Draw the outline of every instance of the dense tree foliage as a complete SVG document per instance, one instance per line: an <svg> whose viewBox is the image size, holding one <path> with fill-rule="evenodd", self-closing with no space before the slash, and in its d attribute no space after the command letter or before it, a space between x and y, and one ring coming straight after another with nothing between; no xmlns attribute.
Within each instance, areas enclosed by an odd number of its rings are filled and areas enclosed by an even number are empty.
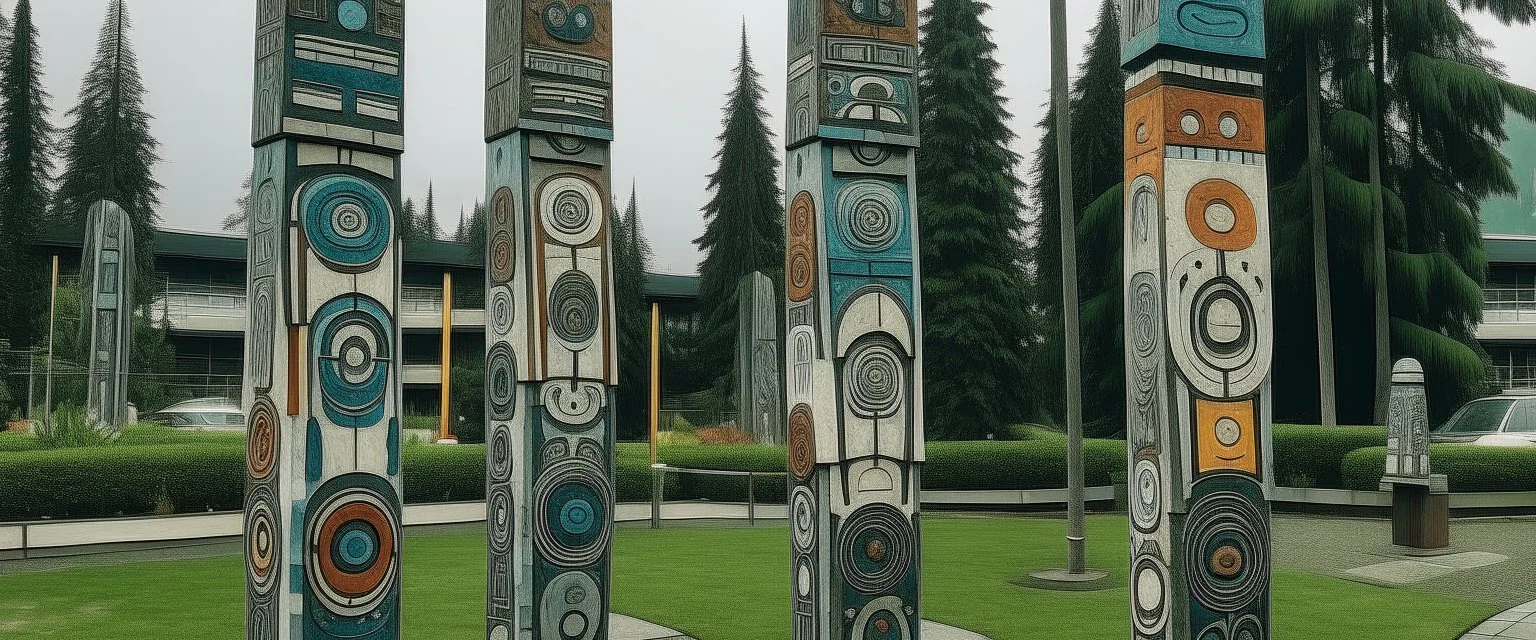
<svg viewBox="0 0 1536 640"><path fill-rule="evenodd" d="M244 231L250 216L254 202L254 169L243 178L237 197L234 199L232 211L221 221L221 228L227 231Z"/></svg>
<svg viewBox="0 0 1536 640"><path fill-rule="evenodd" d="M653 252L641 228L637 191L634 187L622 217L615 206L611 217L615 305L619 359L618 435L623 439L638 439L644 437L648 430L650 371L650 311L644 296L645 276Z"/></svg>
<svg viewBox="0 0 1536 640"><path fill-rule="evenodd" d="M30 0L19 0L15 6L13 28L7 32L1 24L0 53L0 257L0 297L4 297L6 309L0 316L0 339L8 339L14 348L28 348L37 342L36 318L46 312L48 271L45 260L32 248L42 228L50 195L49 186L53 169L53 130L49 123L48 95L42 85L43 68L37 30L32 20Z"/></svg>
<svg viewBox="0 0 1536 640"><path fill-rule="evenodd" d="M712 197L703 210L707 229L694 242L705 256L699 266L700 282L699 301L704 320L701 336L700 363L723 391L730 389L738 325L737 285L744 276L759 270L779 281L785 250L782 192L779 183L780 152L774 148L763 102L765 94L743 29L735 86L727 98L722 132L719 136L718 169L708 178Z"/></svg>
<svg viewBox="0 0 1536 640"><path fill-rule="evenodd" d="M1027 417L1026 355L1034 338L1026 272L1025 224L1015 169L1021 159L1007 146L1015 137L1009 127L991 29L981 21L990 6L981 0L937 0L922 13L919 90L923 145L917 156L918 206L923 296L925 413L927 431L939 439L981 439Z"/></svg>
<svg viewBox="0 0 1536 640"><path fill-rule="evenodd" d="M1073 200L1077 209L1077 276L1080 295L1080 328L1084 397L1096 399L1083 405L1085 433L1094 438L1122 432L1125 394L1122 337L1122 264L1121 260L1123 157L1124 75L1120 69L1119 19L1116 1L1104 0L1071 93ZM1053 106L1040 123L1044 135L1034 157L1032 192L1040 209L1038 242L1034 254L1036 278L1035 294L1045 339L1031 356L1031 379L1038 382L1042 410L1053 422L1064 422L1062 282L1060 227L1059 173L1057 165L1055 111Z"/></svg>
<svg viewBox="0 0 1536 640"><path fill-rule="evenodd" d="M159 183L154 179L153 168L158 161L157 142L150 132L150 116L144 109L146 91L129 38L131 23L123 0L110 0L98 37L96 53L81 84L78 104L68 113L74 120L65 132L63 150L64 169L53 199L52 216L66 227L82 232L90 207L100 200L111 200L121 206L131 220L135 239L135 305L148 305L159 285L154 268L154 229L159 219L157 211Z"/></svg>
<svg viewBox="0 0 1536 640"><path fill-rule="evenodd" d="M1536 93L1504 80L1502 67L1486 55L1486 44L1463 18L1461 7L1487 11L1503 20L1527 23L1536 18L1536 4L1528 0L1387 0L1383 2L1386 73L1381 100L1386 128L1377 132L1372 112L1377 89L1368 58L1372 50L1371 4L1339 0L1280 0L1267 3L1270 41L1267 95L1277 343L1274 373L1277 416L1292 420L1316 420L1318 411L1316 330L1311 241L1312 216L1305 111L1307 33L1319 44L1322 92L1322 171L1333 305L1340 421L1350 423L1371 422L1376 378L1373 334L1380 321L1390 324L1392 357L1416 357L1426 365L1431 413L1442 417L1466 399L1487 392L1487 357L1473 334L1481 312L1486 263L1478 217L1479 204L1490 195L1514 193L1515 181L1500 150L1508 110L1536 118ZM1391 318L1375 315L1374 195L1369 178L1370 143L1384 139L1381 162Z"/></svg>

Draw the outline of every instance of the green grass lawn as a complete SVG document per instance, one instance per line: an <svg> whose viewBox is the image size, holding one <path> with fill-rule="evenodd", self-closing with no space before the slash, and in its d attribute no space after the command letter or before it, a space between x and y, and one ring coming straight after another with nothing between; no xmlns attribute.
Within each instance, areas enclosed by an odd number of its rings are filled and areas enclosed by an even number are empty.
<svg viewBox="0 0 1536 640"><path fill-rule="evenodd" d="M615 543L614 609L679 629L704 640L779 640L788 638L788 529L768 526L752 529L727 528L619 529ZM1053 593L1020 588L1007 583L1030 570L1062 565L1064 522L1032 519L929 517L924 524L925 617L986 633L995 640L1128 638L1127 588L1095 593ZM130 639L188 638L237 640L242 638L243 577L240 557L218 558L70 569L61 571L0 576L0 637L11 639L55 638ZM1451 640L1495 611L1486 605L1409 590L1379 588L1307 573L1279 570L1274 577L1275 637L1298 640L1346 638L1353 640ZM483 635L484 543L483 535L418 535L406 540L404 638L469 640ZM1090 518L1090 564L1110 570L1116 583L1124 583L1128 564L1123 517Z"/></svg>

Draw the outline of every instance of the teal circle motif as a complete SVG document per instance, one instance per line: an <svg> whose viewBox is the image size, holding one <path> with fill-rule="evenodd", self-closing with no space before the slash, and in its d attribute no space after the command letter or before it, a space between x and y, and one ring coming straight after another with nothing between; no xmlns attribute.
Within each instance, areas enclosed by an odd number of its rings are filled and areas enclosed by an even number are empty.
<svg viewBox="0 0 1536 640"><path fill-rule="evenodd" d="M343 565L349 565L359 567L365 567L373 563L377 546L374 533L370 531L365 531L360 527L345 532L339 539L336 550Z"/></svg>
<svg viewBox="0 0 1536 640"><path fill-rule="evenodd" d="M587 533L593 527L595 520L594 508L591 503L583 499L573 499L565 504L561 509L560 520L562 528L571 534L580 535Z"/></svg>
<svg viewBox="0 0 1536 640"><path fill-rule="evenodd" d="M393 209L387 196L377 187L361 179L348 175L336 174L314 180L301 187L299 203L303 218L306 239L316 255L334 271L351 274L361 273L370 270L381 260L393 241Z"/></svg>
<svg viewBox="0 0 1536 640"><path fill-rule="evenodd" d="M362 3L357 0L345 0L338 6L338 18L341 25L349 31L359 31L366 26L368 18L368 12Z"/></svg>

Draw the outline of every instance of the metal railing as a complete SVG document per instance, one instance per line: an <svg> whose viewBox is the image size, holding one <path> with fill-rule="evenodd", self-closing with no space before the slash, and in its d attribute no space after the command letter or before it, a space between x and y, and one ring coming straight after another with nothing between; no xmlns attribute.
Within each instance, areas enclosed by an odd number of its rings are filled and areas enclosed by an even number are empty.
<svg viewBox="0 0 1536 640"><path fill-rule="evenodd" d="M774 477L787 477L787 472L760 472L709 470L674 467L664 464L653 464L651 468L653 472L653 483L651 495L651 529L660 529L662 524L661 505L665 501L664 492L665 483L664 478L667 473L739 477L747 478L747 511L748 527L755 526L756 518L755 482L757 476Z"/></svg>
<svg viewBox="0 0 1536 640"><path fill-rule="evenodd" d="M1519 288L1487 288L1483 290L1483 322L1489 324L1536 323L1536 287L1521 287Z"/></svg>
<svg viewBox="0 0 1536 640"><path fill-rule="evenodd" d="M1536 388L1536 366L1520 365L1496 365L1492 367L1494 375L1491 382L1499 388L1504 390L1517 389L1531 389Z"/></svg>

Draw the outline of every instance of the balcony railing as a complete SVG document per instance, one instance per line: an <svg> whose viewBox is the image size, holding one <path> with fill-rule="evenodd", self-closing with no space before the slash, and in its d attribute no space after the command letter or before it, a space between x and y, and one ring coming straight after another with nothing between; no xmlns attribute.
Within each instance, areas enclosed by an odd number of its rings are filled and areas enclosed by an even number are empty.
<svg viewBox="0 0 1536 640"><path fill-rule="evenodd" d="M1536 287L1524 287L1522 288L1489 288L1483 290L1483 320L1485 324L1536 323Z"/></svg>
<svg viewBox="0 0 1536 640"><path fill-rule="evenodd" d="M1493 376L1491 381L1497 388L1506 390L1513 389L1536 389L1536 366L1493 365Z"/></svg>

